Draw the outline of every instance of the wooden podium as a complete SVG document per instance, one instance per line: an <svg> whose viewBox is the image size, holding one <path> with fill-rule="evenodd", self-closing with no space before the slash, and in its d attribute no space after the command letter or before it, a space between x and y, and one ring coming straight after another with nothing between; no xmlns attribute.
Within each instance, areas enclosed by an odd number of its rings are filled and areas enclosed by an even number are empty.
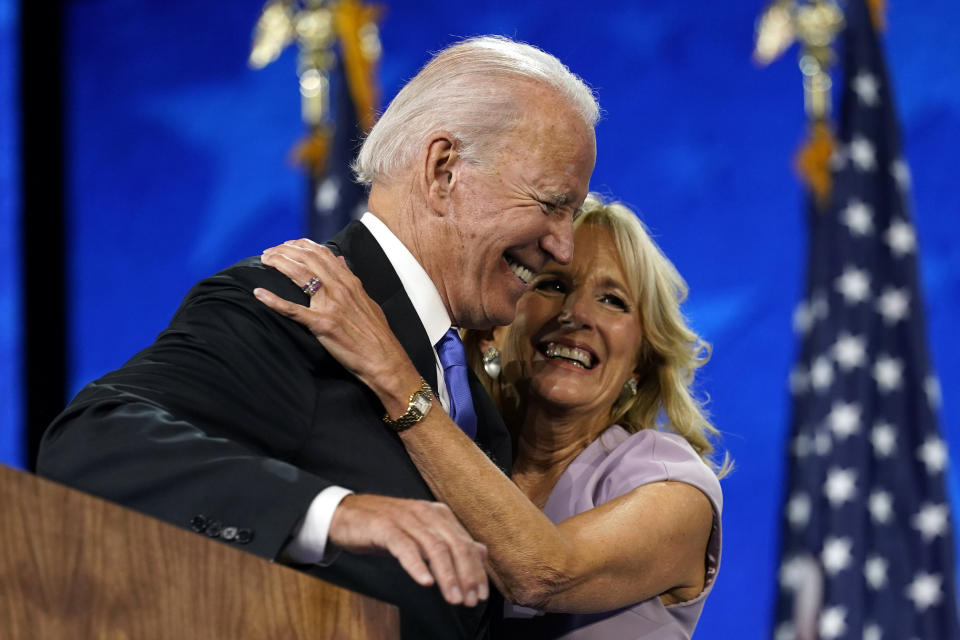
<svg viewBox="0 0 960 640"><path fill-rule="evenodd" d="M136 512L52 482L0 465L0 637L5 640L36 639L52 640L67 639L137 640L142 639L355 639L388 640L399 638L399 615L396 607L330 584Z"/></svg>

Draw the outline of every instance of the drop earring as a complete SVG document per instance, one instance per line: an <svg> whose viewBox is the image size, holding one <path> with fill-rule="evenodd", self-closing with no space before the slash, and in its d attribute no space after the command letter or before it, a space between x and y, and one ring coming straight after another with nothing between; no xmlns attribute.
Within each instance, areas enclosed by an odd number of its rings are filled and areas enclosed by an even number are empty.
<svg viewBox="0 0 960 640"><path fill-rule="evenodd" d="M501 355L498 349L493 346L489 346L484 353L482 361L484 370L491 379L496 380L501 371Z"/></svg>

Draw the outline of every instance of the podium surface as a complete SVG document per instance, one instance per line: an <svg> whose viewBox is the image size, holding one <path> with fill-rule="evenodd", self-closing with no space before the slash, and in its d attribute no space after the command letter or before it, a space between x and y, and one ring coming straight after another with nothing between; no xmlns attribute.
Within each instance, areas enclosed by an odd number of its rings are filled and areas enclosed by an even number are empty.
<svg viewBox="0 0 960 640"><path fill-rule="evenodd" d="M143 638L200 639L350 639L391 640L399 638L399 612L394 606L369 598L79 491L0 465L0 620L0 639L41 638L48 640L91 638L135 640Z"/></svg>

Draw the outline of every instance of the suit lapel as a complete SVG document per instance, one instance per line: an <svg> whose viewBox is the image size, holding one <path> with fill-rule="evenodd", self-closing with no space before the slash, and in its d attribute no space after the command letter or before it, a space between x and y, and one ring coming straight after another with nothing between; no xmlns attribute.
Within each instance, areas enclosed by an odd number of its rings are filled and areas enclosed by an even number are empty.
<svg viewBox="0 0 960 640"><path fill-rule="evenodd" d="M432 387L436 389L437 381L433 347L415 309L406 294L397 274L380 246L362 223L353 221L331 240L327 243L336 255L343 255L349 268L360 280L369 296L382 307L391 329L408 354L419 373Z"/></svg>
<svg viewBox="0 0 960 640"><path fill-rule="evenodd" d="M437 385L435 353L424 328L395 271L378 243L362 223L353 221L327 244L335 254L344 256L348 266L360 280L369 296L381 306L393 332L410 357L421 376L435 389ZM480 382L472 371L468 371L471 393L478 420L477 444L508 476L512 465L510 437L501 417Z"/></svg>

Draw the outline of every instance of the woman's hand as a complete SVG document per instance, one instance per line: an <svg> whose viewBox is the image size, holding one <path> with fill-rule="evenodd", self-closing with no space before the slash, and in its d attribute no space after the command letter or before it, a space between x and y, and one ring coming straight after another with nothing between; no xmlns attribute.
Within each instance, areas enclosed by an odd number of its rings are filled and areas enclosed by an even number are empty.
<svg viewBox="0 0 960 640"><path fill-rule="evenodd" d="M287 301L262 288L254 289L254 295L271 309L307 327L334 358L377 394L389 414L395 417L406 412L410 394L419 387L419 375L406 353L393 334L381 309L365 292L359 280L347 267L342 257L338 258L326 247L307 239L300 239L267 249L260 258L263 264L274 267L303 289L316 277L320 285L311 296L309 307Z"/></svg>

